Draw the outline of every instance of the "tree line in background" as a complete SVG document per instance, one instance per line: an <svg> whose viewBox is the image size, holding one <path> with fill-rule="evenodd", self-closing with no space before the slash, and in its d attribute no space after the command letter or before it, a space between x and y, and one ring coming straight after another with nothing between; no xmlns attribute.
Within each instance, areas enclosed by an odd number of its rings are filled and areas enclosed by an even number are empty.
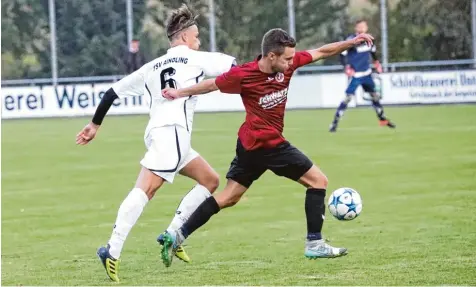
<svg viewBox="0 0 476 287"><path fill-rule="evenodd" d="M124 74L127 49L126 38L126 6L124 0L71 0L56 2L58 73L60 77ZM463 59L472 58L471 35L471 0L448 1L426 0L390 0L388 15L389 62L429 60ZM1 2L2 56L2 79L35 78L47 78L51 76L48 7L48 0L5 0ZM260 0L247 0L239 1L215 0L217 50L235 56L242 62L251 60L259 53L261 37L268 29L276 27L288 29L287 0L264 1ZM314 48L328 42L340 40L353 31L353 22L358 18L366 18L379 46L380 28L379 0L361 0L368 5L354 7L350 0L295 0L296 37L299 49ZM165 21L170 10L179 6L182 1L172 0L133 0L134 37L141 40L141 51L148 61L164 53L168 47L168 41L165 35ZM201 15L199 19L202 49L209 50L208 0L191 0L186 2ZM324 64L338 63L338 57L327 60Z"/></svg>

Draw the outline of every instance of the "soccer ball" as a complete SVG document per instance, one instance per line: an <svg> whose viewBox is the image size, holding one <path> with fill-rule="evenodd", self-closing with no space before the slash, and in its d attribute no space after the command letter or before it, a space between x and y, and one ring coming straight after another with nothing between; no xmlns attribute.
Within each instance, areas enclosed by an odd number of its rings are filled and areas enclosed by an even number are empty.
<svg viewBox="0 0 476 287"><path fill-rule="evenodd" d="M334 191L331 195L328 200L328 208L330 212L333 216L339 220L352 220L360 214L362 210L362 200L360 194L355 190L351 188L346 187L342 187Z"/></svg>

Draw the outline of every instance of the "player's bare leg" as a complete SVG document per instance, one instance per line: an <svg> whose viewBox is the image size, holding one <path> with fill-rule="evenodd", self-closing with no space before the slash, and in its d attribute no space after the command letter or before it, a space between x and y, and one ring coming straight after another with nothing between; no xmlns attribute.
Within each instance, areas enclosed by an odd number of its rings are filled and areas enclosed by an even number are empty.
<svg viewBox="0 0 476 287"><path fill-rule="evenodd" d="M384 114L384 111L382 106L380 102L380 97L377 93L373 92L375 93L371 93L372 99L372 105L376 112L378 119L379 117L379 122L380 126L387 126L391 128L395 128L397 126L389 120L388 120Z"/></svg>
<svg viewBox="0 0 476 287"><path fill-rule="evenodd" d="M126 239L130 231L135 224L142 213L145 206L151 198L152 199L156 192L163 184L165 180L143 167L142 167L136 182L135 186L126 197L119 208L116 220L111 237L106 247L102 247L98 249L97 254L103 264L107 274L111 280L118 282L119 280L118 274L119 260L122 249Z"/></svg>
<svg viewBox="0 0 476 287"><path fill-rule="evenodd" d="M352 94L347 94L343 101L342 101L338 107L334 116L334 118L329 128L330 133L331 132L335 132L337 131L337 127L340 120L343 116L346 109L353 96Z"/></svg>
<svg viewBox="0 0 476 287"><path fill-rule="evenodd" d="M317 166L313 165L299 180L300 183L307 188L305 203L305 209L307 221L307 230L308 232L305 247L305 256L310 259L339 257L347 254L347 249L333 247L326 243L321 233L325 217L325 198L328 181L327 177L325 175Z"/></svg>
<svg viewBox="0 0 476 287"><path fill-rule="evenodd" d="M164 237L167 232L173 232L181 227L188 219L201 203L211 196L211 194L219 187L219 176L203 157L198 156L185 166L179 173L194 180L198 183L182 198L174 217L166 231L164 233L160 234L157 240L159 244L164 245ZM178 246L175 255L181 260L188 263L190 259L182 246Z"/></svg>
<svg viewBox="0 0 476 287"><path fill-rule="evenodd" d="M167 233L164 237L164 247L162 253L162 259L166 267L170 266L172 262L172 259L176 250L188 236L207 222L214 214L218 213L221 209L233 206L239 201L248 188L230 179L222 192L206 199L193 213L183 226L174 232Z"/></svg>

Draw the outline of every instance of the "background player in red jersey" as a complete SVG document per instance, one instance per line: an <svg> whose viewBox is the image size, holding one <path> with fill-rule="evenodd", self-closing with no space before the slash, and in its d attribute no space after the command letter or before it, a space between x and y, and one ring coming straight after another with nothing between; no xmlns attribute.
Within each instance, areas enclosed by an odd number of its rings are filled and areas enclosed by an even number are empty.
<svg viewBox="0 0 476 287"><path fill-rule="evenodd" d="M289 84L294 71L298 68L315 61L337 54L363 42L372 45L373 37L367 34L359 34L355 38L326 45L314 50L295 52L296 41L283 29L272 29L265 34L262 41L262 54L254 61L236 67L214 79L210 79L185 89L165 89L161 92L165 98L173 99L206 93L217 90L225 93L240 94L246 111L246 119L239 130L235 157L227 174L228 182L223 192L210 197L202 203L179 230L166 234L161 256L166 266L170 266L175 250L187 237L222 209L235 205L246 191L267 169L279 176L283 176L300 183L306 188L305 209L307 221L307 238L305 246L305 256L309 258L320 258L337 257L347 254L347 249L333 247L326 243L321 234L325 210L325 197L328 180L322 171L306 156L282 137L283 122Z"/></svg>

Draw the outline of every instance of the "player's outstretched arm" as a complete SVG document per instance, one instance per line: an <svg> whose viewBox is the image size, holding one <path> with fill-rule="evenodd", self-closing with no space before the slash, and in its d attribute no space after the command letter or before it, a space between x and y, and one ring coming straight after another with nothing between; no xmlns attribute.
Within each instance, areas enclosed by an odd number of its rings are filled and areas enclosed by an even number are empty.
<svg viewBox="0 0 476 287"><path fill-rule="evenodd" d="M76 136L76 144L85 145L89 143L95 136L105 116L112 105L115 99L119 98L111 87L104 95L101 100L92 119L92 121L85 126Z"/></svg>
<svg viewBox="0 0 476 287"><path fill-rule="evenodd" d="M191 95L197 95L206 94L210 92L218 90L218 88L215 83L215 79L208 79L189 87L181 89L166 88L162 90L162 94L164 98L171 100L183 97L187 97Z"/></svg>
<svg viewBox="0 0 476 287"><path fill-rule="evenodd" d="M340 53L353 47L354 46L365 42L368 45L372 45L374 39L371 35L363 33L358 35L354 38L344 41L327 44L317 49L312 50L308 50L312 57L312 61L314 62Z"/></svg>

